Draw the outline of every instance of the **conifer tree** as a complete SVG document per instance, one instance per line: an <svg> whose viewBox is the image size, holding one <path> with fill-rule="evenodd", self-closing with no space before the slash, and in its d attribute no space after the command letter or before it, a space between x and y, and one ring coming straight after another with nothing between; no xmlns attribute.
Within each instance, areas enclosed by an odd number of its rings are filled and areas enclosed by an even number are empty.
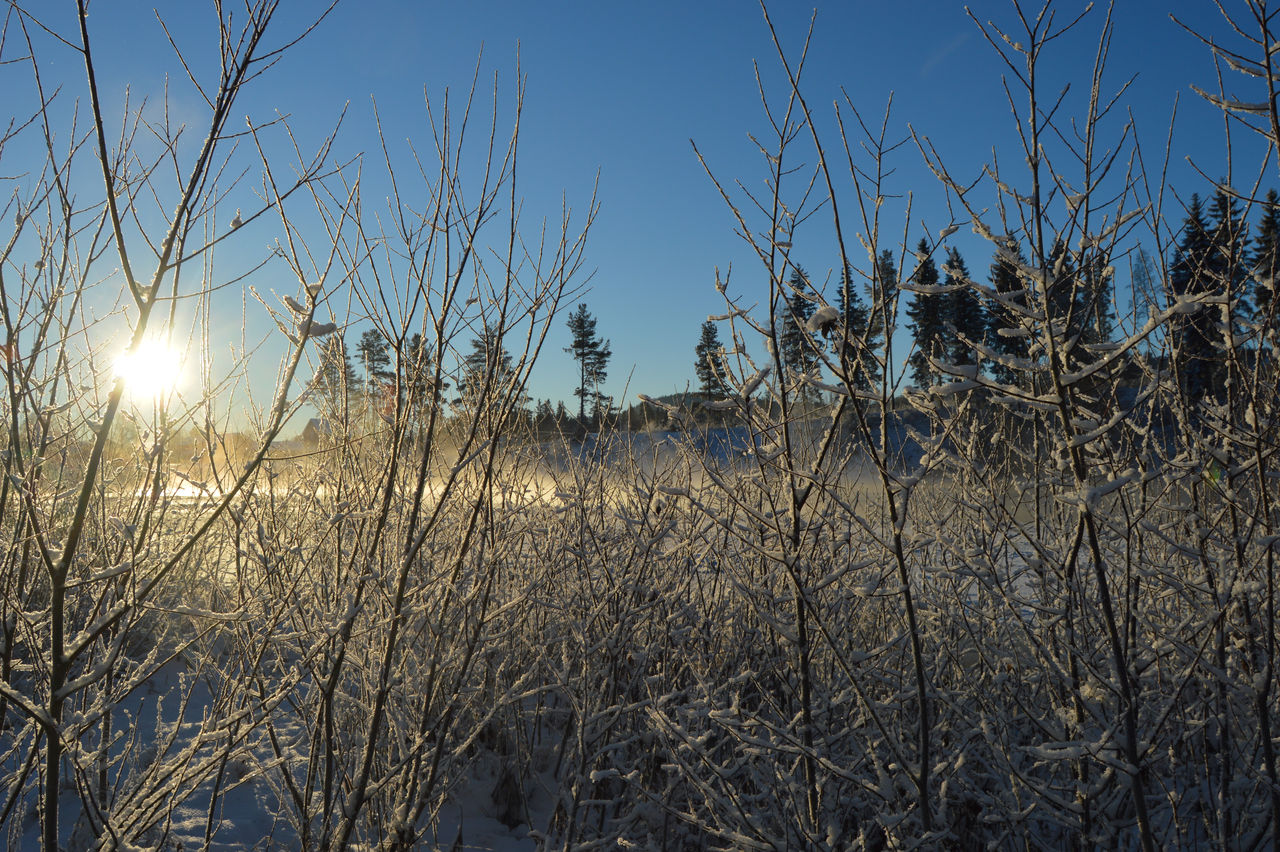
<svg viewBox="0 0 1280 852"><path fill-rule="evenodd" d="M1079 302L1078 297L1074 264L1071 252L1060 237L1052 247L1048 261L1049 282L1045 296L1048 319L1069 338L1074 338L1071 328L1078 325L1079 319L1076 309Z"/></svg>
<svg viewBox="0 0 1280 852"><path fill-rule="evenodd" d="M579 399L579 421L585 421L587 403L590 399L594 419L599 419L603 396L598 389L607 377L607 364L612 355L609 341L601 339L596 333L597 319L591 315L583 302L569 315L567 323L572 336L571 346L565 348L579 364L579 383L573 392Z"/></svg>
<svg viewBox="0 0 1280 852"><path fill-rule="evenodd" d="M323 339L319 349L319 364L315 379L316 389L320 396L326 414L332 417L345 414L349 397L357 389L357 379L344 338L338 335L332 335Z"/></svg>
<svg viewBox="0 0 1280 852"><path fill-rule="evenodd" d="M811 373L822 362L817 343L807 329L808 322L816 310L815 305L811 298L811 290L808 276L802 268L796 267L791 277L789 292L784 291L780 343L783 362L796 378ZM800 393L802 397L812 400L812 391L805 385Z"/></svg>
<svg viewBox="0 0 1280 852"><path fill-rule="evenodd" d="M1156 279L1155 262L1149 253L1142 245L1137 245L1131 264L1131 277L1136 299L1139 299L1149 304L1155 304L1158 300L1158 293L1160 286Z"/></svg>
<svg viewBox="0 0 1280 852"><path fill-rule="evenodd" d="M1077 312L1082 341L1097 345L1111 341L1114 333L1114 311L1112 301L1113 279L1104 254L1093 252L1080 262Z"/></svg>
<svg viewBox="0 0 1280 852"><path fill-rule="evenodd" d="M837 308L841 321L835 345L837 356L842 367L853 379L856 386L865 389L870 387L873 376L871 368L872 364L866 353L875 345L869 330L869 312L853 280L852 270L846 265L837 296ZM892 268L892 257L888 260Z"/></svg>
<svg viewBox="0 0 1280 852"><path fill-rule="evenodd" d="M886 249L881 252L877 263L876 276L871 291L868 344L873 352L882 349L888 363L892 343L895 306L899 287L899 276L892 252ZM873 382L880 378L880 363L875 362L869 377Z"/></svg>
<svg viewBox="0 0 1280 852"><path fill-rule="evenodd" d="M1091 250L1072 252L1060 238L1054 244L1048 263L1050 282L1046 295L1046 306L1049 318L1058 336L1058 353L1073 369L1089 359L1079 347L1082 343L1093 344L1109 341L1114 333L1114 316L1112 302L1112 276L1104 254Z"/></svg>
<svg viewBox="0 0 1280 852"><path fill-rule="evenodd" d="M427 395L427 386L430 379L430 353L421 334L415 331L408 339L405 357L402 363L402 386L410 398L424 399Z"/></svg>
<svg viewBox="0 0 1280 852"><path fill-rule="evenodd" d="M1170 270L1170 295L1175 300L1208 292L1212 289L1213 246L1202 203L1198 195L1192 194ZM1189 399L1196 400L1202 397L1209 386L1213 373L1213 316L1201 306L1188 313L1177 314L1170 320L1170 333L1174 357L1178 366L1183 388Z"/></svg>
<svg viewBox="0 0 1280 852"><path fill-rule="evenodd" d="M917 247L918 264L911 282L913 293L907 312L914 343L912 353L908 360L913 382L917 387L925 388L934 383L934 370L928 359L945 357L944 334L948 308L945 294L934 292L939 286L939 274L931 255L928 241L922 238Z"/></svg>
<svg viewBox="0 0 1280 852"><path fill-rule="evenodd" d="M947 294L947 318L954 332L947 348L947 355L951 363L958 365L968 365L977 363L977 353L971 344L984 342L988 323L985 311L975 290L968 284L970 277L965 263L957 248L948 248L944 284L957 289Z"/></svg>
<svg viewBox="0 0 1280 852"><path fill-rule="evenodd" d="M1248 293L1250 263L1248 227L1238 201L1226 189L1219 187L1214 196L1211 206L1211 286L1220 295L1225 297L1227 302L1209 307L1205 312L1210 322L1210 338L1218 351L1211 363L1209 380L1216 390L1225 377L1225 355L1234 345L1234 340L1246 336L1245 322L1252 314Z"/></svg>
<svg viewBox="0 0 1280 852"><path fill-rule="evenodd" d="M503 344L502 337L495 329L485 328L479 336L471 341L471 351L463 358L461 374L457 384L459 395L457 402L464 410L477 411L481 409L481 399L485 399L485 408L493 408L499 398L511 391L510 385L516 378L512 365L512 357ZM525 400L521 399L516 401L515 407L523 407Z"/></svg>
<svg viewBox="0 0 1280 852"><path fill-rule="evenodd" d="M1276 306L1277 279L1280 275L1280 198L1272 188L1267 194L1255 239L1255 253L1252 264L1252 276L1254 280L1254 322L1265 331L1277 329Z"/></svg>
<svg viewBox="0 0 1280 852"><path fill-rule="evenodd" d="M389 344L384 336L376 329L370 328L363 333L357 346L357 352L365 373L366 382L370 384L392 378L393 374L390 368Z"/></svg>
<svg viewBox="0 0 1280 852"><path fill-rule="evenodd" d="M393 384L394 373L390 368L389 344L385 337L374 327L363 332L357 346L357 355L364 371L364 392L367 404L385 407Z"/></svg>
<svg viewBox="0 0 1280 852"><path fill-rule="evenodd" d="M1212 244L1211 265L1213 274L1218 278L1220 290L1231 295L1236 300L1243 300L1249 265L1249 243L1248 228L1238 201L1225 189L1219 188L1215 193L1210 209L1211 240Z"/></svg>
<svg viewBox="0 0 1280 852"><path fill-rule="evenodd" d="M1057 339L1056 348L1058 356L1072 370L1082 363L1080 344L1091 340L1091 335L1087 330L1096 319L1105 331L1109 324L1108 314L1094 318L1095 305L1105 311L1109 305L1109 278L1102 267L1095 262L1096 254L1075 254L1060 237L1054 244L1048 262L1049 283L1045 300L1047 315ZM1077 259L1082 261L1081 269L1077 269Z"/></svg>
<svg viewBox="0 0 1280 852"><path fill-rule="evenodd" d="M1028 354L1028 340L1022 334L1021 316L1019 309L1025 310L1027 302L1024 286L1018 275L1015 264L1023 261L1022 253L1016 242L1011 241L1006 247L997 249L989 270L990 287L1009 304L993 300L988 311L988 345L999 355L1014 359L1026 359ZM998 381L1008 384L1017 381L1017 371L998 362L992 365L992 372Z"/></svg>
<svg viewBox="0 0 1280 852"><path fill-rule="evenodd" d="M407 401L408 410L417 423L424 423L430 407L440 402L443 392L449 389L448 383L438 382L432 352L420 333L415 332L408 339L404 356L401 362L401 391Z"/></svg>
<svg viewBox="0 0 1280 852"><path fill-rule="evenodd" d="M702 323L699 340L695 348L695 369L703 399L719 399L729 395L723 375L722 353L723 349L716 324L709 320Z"/></svg>
<svg viewBox="0 0 1280 852"><path fill-rule="evenodd" d="M1199 307L1187 314L1179 314L1171 324L1172 341L1188 397L1194 401L1206 395L1219 396L1225 374L1225 353L1233 342L1225 335L1239 333L1239 320L1250 311L1246 297L1246 274L1250 268L1247 228L1237 203L1226 190L1219 188L1214 195L1208 221L1198 195L1193 195L1174 256L1170 278L1171 295L1175 298L1210 293L1227 298L1226 303Z"/></svg>
<svg viewBox="0 0 1280 852"><path fill-rule="evenodd" d="M554 410L549 399L541 399L536 403L534 413L535 427L540 430L545 430L550 428L555 425L555 417Z"/></svg>

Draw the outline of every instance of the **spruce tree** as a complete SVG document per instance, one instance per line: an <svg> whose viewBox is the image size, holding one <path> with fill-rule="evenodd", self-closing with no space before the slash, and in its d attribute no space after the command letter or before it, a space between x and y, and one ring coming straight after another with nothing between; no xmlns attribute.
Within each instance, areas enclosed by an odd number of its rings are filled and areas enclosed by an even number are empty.
<svg viewBox="0 0 1280 852"><path fill-rule="evenodd" d="M810 297L810 287L807 273L801 267L796 267L791 276L788 289L784 287L782 311L782 328L780 332L780 342L784 363L793 370L806 373L816 360L815 344L806 329L807 323L815 311L815 306Z"/></svg>
<svg viewBox="0 0 1280 852"><path fill-rule="evenodd" d="M1027 303L1025 289L1014 264L1024 261L1021 251L1015 242L1011 241L1005 248L996 250L989 272L990 287L1009 304L993 299L988 314L987 344L999 355L1013 359L1024 360L1028 355L1028 340L1022 333L1022 315L1019 309L1025 310ZM996 361L992 366L992 372L997 380L1007 384L1014 383L1018 378L1018 371Z"/></svg>
<svg viewBox="0 0 1280 852"><path fill-rule="evenodd" d="M867 307L859 293L850 268L846 265L841 281L841 285L837 295L837 307L841 320L835 345L838 359L842 369L853 381L856 387L865 389L870 387L873 377L871 367L873 363L865 354L875 345L869 333L870 316ZM889 262L892 269L892 257Z"/></svg>
<svg viewBox="0 0 1280 852"><path fill-rule="evenodd" d="M1060 238L1054 244L1048 263L1050 281L1046 295L1047 312L1056 336L1059 355L1072 370L1090 359L1079 347L1082 343L1094 344L1110 341L1114 331L1114 317L1112 303L1112 277L1104 254L1090 250L1072 253Z"/></svg>
<svg viewBox="0 0 1280 852"><path fill-rule="evenodd" d="M612 353L609 341L601 339L596 333L597 319L591 315L583 302L569 315L567 323L572 336L572 344L564 350L570 352L579 365L579 384L573 392L579 399L579 421L585 421L587 403L590 399L594 419L599 419L603 396L598 389L607 377L607 365Z"/></svg>
<svg viewBox="0 0 1280 852"><path fill-rule="evenodd" d="M1077 326L1079 320L1076 308L1079 303L1076 278L1072 254L1060 237L1053 245L1048 261L1049 282L1045 296L1048 320L1067 338L1074 337L1073 328Z"/></svg>
<svg viewBox="0 0 1280 852"><path fill-rule="evenodd" d="M1131 264L1131 275L1132 285L1135 291L1135 298L1144 301L1149 304L1154 304L1158 299L1159 284L1156 279L1155 263L1149 252L1141 245L1137 245Z"/></svg>
<svg viewBox="0 0 1280 852"><path fill-rule="evenodd" d="M877 262L876 275L871 291L871 304L869 316L869 328L868 343L873 351L883 349L886 364L889 358L893 333L893 309L896 302L899 285L899 276L892 252L885 248L881 253ZM868 377L874 382L880 379L880 363L874 362Z"/></svg>
<svg viewBox="0 0 1280 852"><path fill-rule="evenodd" d="M1114 334L1114 312L1112 303L1113 281L1105 254L1093 252L1080 262L1078 298L1076 308L1081 337L1085 343L1098 344L1110 342Z"/></svg>
<svg viewBox="0 0 1280 852"><path fill-rule="evenodd" d="M1214 373L1213 331L1214 317L1201 305L1191 312L1175 314L1170 323L1170 333L1174 357L1180 373L1182 388L1190 400L1197 400L1205 394ZM1170 269L1170 295L1175 300L1212 291L1213 246L1202 203L1198 195L1193 193Z"/></svg>
<svg viewBox="0 0 1280 852"><path fill-rule="evenodd" d="M1252 264L1252 276L1254 280L1254 322L1265 331L1277 329L1276 306L1277 279L1280 275L1280 199L1273 188L1267 194L1257 231L1255 253Z"/></svg>
<svg viewBox="0 0 1280 852"><path fill-rule="evenodd" d="M709 320L702 323L699 340L695 348L695 371L699 382L700 390L704 399L719 399L728 395L728 390L725 384L723 372L722 353L723 347L720 340L716 324Z"/></svg>
<svg viewBox="0 0 1280 852"><path fill-rule="evenodd" d="M1226 377L1225 355L1234 345L1234 340L1246 336L1245 322L1252 312L1248 297L1249 271L1250 267L1248 227L1238 202L1227 190L1220 187L1215 193L1210 210L1211 269L1213 290L1227 300L1225 304L1209 306L1205 312L1210 322L1210 336L1218 355L1211 361L1208 380L1216 391Z"/></svg>
<svg viewBox="0 0 1280 852"><path fill-rule="evenodd" d="M815 370L821 361L818 345L806 327L816 309L811 297L811 290L808 276L802 268L796 267L791 277L789 289L784 290L782 312L782 324L780 332L780 343L783 362L796 379ZM812 393L808 385L803 385L800 396L812 401Z"/></svg>
<svg viewBox="0 0 1280 852"><path fill-rule="evenodd" d="M1089 324L1091 311L1095 302L1090 293L1091 276L1087 268L1078 271L1076 267L1077 254L1069 249L1060 237L1054 244L1047 265L1049 282L1045 296L1047 318L1056 340L1055 348L1060 362L1069 369L1075 369L1082 363L1079 345L1087 339L1085 331ZM1097 276L1096 282L1099 287L1106 284L1106 276ZM1093 254L1085 257L1085 267L1091 266Z"/></svg>
<svg viewBox="0 0 1280 852"><path fill-rule="evenodd" d="M918 388L925 388L934 383L934 370L929 361L930 357L938 358L945 357L945 347L943 339L947 317L948 306L945 294L934 292L939 286L939 276L937 268L930 254L930 247L926 239L922 238L917 248L918 264L910 284L915 291L907 308L907 314L914 342L912 353L908 360L913 382Z"/></svg>
<svg viewBox="0 0 1280 852"><path fill-rule="evenodd" d="M534 413L535 426L539 431L549 429L555 425L555 414L549 399L541 399L536 403Z"/></svg>
<svg viewBox="0 0 1280 852"><path fill-rule="evenodd" d="M1213 273L1218 279L1219 289L1237 300L1243 300L1249 265L1249 244L1248 227L1238 201L1223 188L1219 188L1215 193L1210 209L1210 236L1212 244L1211 264Z"/></svg>
<svg viewBox="0 0 1280 852"><path fill-rule="evenodd" d="M985 311L975 290L968 284L970 277L965 263L957 248L948 248L945 269L945 286L957 288L947 294L948 319L954 332L946 351L951 363L958 365L970 365L978 362L977 353L971 344L985 342L988 322Z"/></svg>

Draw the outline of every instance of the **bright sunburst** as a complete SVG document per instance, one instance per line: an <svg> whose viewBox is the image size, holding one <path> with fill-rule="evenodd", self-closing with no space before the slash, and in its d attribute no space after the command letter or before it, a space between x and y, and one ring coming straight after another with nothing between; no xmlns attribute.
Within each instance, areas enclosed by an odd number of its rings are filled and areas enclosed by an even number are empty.
<svg viewBox="0 0 1280 852"><path fill-rule="evenodd" d="M182 354L164 343L154 340L145 340L131 353L125 353L115 362L115 375L124 379L127 394L134 400L139 402L162 399L176 390L181 374Z"/></svg>

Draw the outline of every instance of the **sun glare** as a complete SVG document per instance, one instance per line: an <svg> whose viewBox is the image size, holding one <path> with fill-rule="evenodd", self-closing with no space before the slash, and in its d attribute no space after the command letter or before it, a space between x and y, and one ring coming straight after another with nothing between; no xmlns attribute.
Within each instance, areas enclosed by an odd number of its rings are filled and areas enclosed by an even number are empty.
<svg viewBox="0 0 1280 852"><path fill-rule="evenodd" d="M142 342L134 352L122 354L115 364L115 375L124 379L127 394L134 400L140 402L160 399L174 392L181 377L182 357L178 351L159 341L148 340Z"/></svg>

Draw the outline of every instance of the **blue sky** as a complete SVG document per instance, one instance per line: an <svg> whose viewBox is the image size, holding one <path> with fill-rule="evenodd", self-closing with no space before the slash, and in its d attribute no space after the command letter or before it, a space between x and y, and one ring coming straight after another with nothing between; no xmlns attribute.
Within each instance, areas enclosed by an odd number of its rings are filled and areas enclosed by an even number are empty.
<svg viewBox="0 0 1280 852"><path fill-rule="evenodd" d="M505 96L514 88L517 55L528 82L520 170L525 225L559 215L561 200L584 212L598 175L600 214L589 238L586 267L593 274L585 300L613 348L608 391L659 395L693 383L693 350L701 321L725 308L713 285L715 270L733 267L732 289L750 305L766 293L762 268L733 231L735 222L693 154L692 138L721 178L762 189L767 166L747 136L764 130L753 60L772 98L785 95L768 29L757 4L746 0L590 2L369 0L341 4L319 29L247 92L239 107L261 122L275 110L289 113L302 144L317 144L347 103L349 110L334 153L338 159L377 151L370 97L376 97L388 139L428 141L422 96L466 92L480 54L482 80L497 75ZM830 145L835 144L832 104L844 91L868 118L878 121L892 92L891 139L905 138L909 126L932 140L956 174L973 179L997 149L1007 170L1016 165L1013 120L1001 85L1002 63L957 2L820 2L803 87ZM1181 97L1170 182L1182 193L1211 191L1184 161L1190 154L1208 174L1225 175L1221 119L1192 95L1189 84L1215 85L1210 53L1168 18L1169 3L1128 0L1117 11L1109 78L1114 87L1138 74L1127 95L1149 162L1160 162L1175 96ZM148 3L97 0L90 18L105 90L119 103L125 85L160 102L166 73L178 73ZM914 197L909 242L946 224L945 194L924 168L913 143L893 154L891 190ZM1068 79L1075 85L1064 106L1079 112L1104 10L1098 9L1050 52L1046 88L1055 91ZM570 400L575 374L563 320L558 320L530 387L532 397ZM797 236L794 256L821 282L838 261L828 228L816 223ZM185 2L161 3L161 12L187 44L207 44L210 15ZM771 7L780 38L794 56L804 37L813 8L788 1ZM201 127L200 106L184 79L170 78L171 108ZM991 253L964 229L954 237L974 273L985 272ZM1013 24L1010 3L971 3L976 16ZM1188 5L1206 31L1222 32L1209 3ZM218 316L219 333L239 334L239 301ZM245 228L245 256L260 254L271 234ZM895 235L902 231L903 205L891 198L884 211ZM279 19L281 37L313 3L302 3ZM81 70L69 60L58 71L77 81ZM1084 8L1082 3L1060 3L1061 18ZM273 286L270 268L254 282L263 291ZM242 200L226 202L249 209L251 181ZM352 346L364 326L357 322L348 336Z"/></svg>

